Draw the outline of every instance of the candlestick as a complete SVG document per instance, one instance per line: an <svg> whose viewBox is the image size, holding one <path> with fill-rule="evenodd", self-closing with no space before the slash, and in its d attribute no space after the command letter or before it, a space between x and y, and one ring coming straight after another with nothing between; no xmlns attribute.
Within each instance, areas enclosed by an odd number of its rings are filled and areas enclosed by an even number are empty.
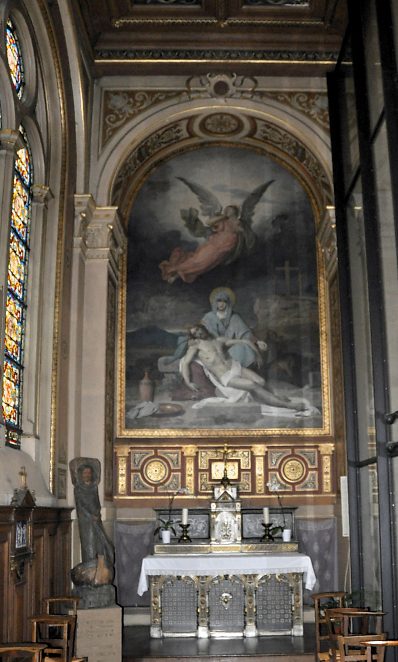
<svg viewBox="0 0 398 662"><path fill-rule="evenodd" d="M182 530L182 533L178 540L179 543L184 543L191 542L191 538L189 537L188 530L190 526L190 524L185 524L181 523L179 525Z"/></svg>
<svg viewBox="0 0 398 662"><path fill-rule="evenodd" d="M263 516L264 522L265 524L269 524L270 521L269 516L269 509L268 507L264 507L263 510Z"/></svg>
<svg viewBox="0 0 398 662"><path fill-rule="evenodd" d="M188 524L188 508L183 508L182 511L182 516L181 523L185 525Z"/></svg>

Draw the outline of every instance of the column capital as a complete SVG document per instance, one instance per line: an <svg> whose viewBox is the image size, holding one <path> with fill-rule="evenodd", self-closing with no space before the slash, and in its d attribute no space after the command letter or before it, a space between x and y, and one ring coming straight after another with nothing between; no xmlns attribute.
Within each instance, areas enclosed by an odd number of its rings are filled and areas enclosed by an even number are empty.
<svg viewBox="0 0 398 662"><path fill-rule="evenodd" d="M251 451L254 456L264 457L268 449L266 445L264 444L256 444L251 447Z"/></svg>
<svg viewBox="0 0 398 662"><path fill-rule="evenodd" d="M124 228L120 218L118 208L113 206L97 206L91 194L75 195L75 223L74 227L75 245L79 244L86 259L102 259L111 261L113 270L117 271L118 262L127 245L127 240Z"/></svg>
<svg viewBox="0 0 398 662"><path fill-rule="evenodd" d="M194 457L196 456L198 451L198 447L195 445L186 445L182 447L182 450L185 457Z"/></svg>
<svg viewBox="0 0 398 662"><path fill-rule="evenodd" d="M32 188L33 198L33 202L45 205L54 197L49 187L45 185L41 184L34 184Z"/></svg>
<svg viewBox="0 0 398 662"><path fill-rule="evenodd" d="M20 134L17 130L9 129L2 129L0 132L0 149L13 153Z"/></svg>
<svg viewBox="0 0 398 662"><path fill-rule="evenodd" d="M334 444L332 443L326 443L324 444L319 444L319 451L321 456L324 455L332 455L334 451Z"/></svg>

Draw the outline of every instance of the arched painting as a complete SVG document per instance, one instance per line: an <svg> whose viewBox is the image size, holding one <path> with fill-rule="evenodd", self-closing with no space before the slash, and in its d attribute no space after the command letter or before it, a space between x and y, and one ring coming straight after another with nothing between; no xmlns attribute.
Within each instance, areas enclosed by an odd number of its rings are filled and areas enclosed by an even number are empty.
<svg viewBox="0 0 398 662"><path fill-rule="evenodd" d="M243 147L209 146L181 153L166 160L152 170L136 196L129 221L125 300L125 327L123 331L122 436L184 436L189 431L189 436L252 435L283 433L320 434L327 428L328 372L323 310L325 303L322 291L321 264L316 242L316 221L309 196L298 178L267 155Z"/></svg>

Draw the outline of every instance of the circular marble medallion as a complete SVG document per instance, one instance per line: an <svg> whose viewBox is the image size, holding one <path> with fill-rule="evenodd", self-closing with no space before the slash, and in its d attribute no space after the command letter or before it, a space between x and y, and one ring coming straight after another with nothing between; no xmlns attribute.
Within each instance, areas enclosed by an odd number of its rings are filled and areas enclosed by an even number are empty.
<svg viewBox="0 0 398 662"><path fill-rule="evenodd" d="M144 469L144 475L147 480L152 483L158 483L162 482L165 478L168 472L168 468L165 462L157 458L149 461L146 465Z"/></svg>
<svg viewBox="0 0 398 662"><path fill-rule="evenodd" d="M294 459L288 459L284 464L282 468L282 475L284 479L290 482L298 482L304 477L305 473L305 466L303 462L296 458Z"/></svg>

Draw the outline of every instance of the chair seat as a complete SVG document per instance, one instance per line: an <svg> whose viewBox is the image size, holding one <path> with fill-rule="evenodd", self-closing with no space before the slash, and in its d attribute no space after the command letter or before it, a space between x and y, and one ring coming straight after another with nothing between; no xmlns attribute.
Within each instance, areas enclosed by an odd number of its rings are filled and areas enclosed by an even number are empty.
<svg viewBox="0 0 398 662"><path fill-rule="evenodd" d="M44 649L45 649L46 645L42 643L28 642L10 642L8 643L0 643L0 653L2 657L8 654L23 653L25 658L26 654L31 653L31 662L43 662L42 654Z"/></svg>

